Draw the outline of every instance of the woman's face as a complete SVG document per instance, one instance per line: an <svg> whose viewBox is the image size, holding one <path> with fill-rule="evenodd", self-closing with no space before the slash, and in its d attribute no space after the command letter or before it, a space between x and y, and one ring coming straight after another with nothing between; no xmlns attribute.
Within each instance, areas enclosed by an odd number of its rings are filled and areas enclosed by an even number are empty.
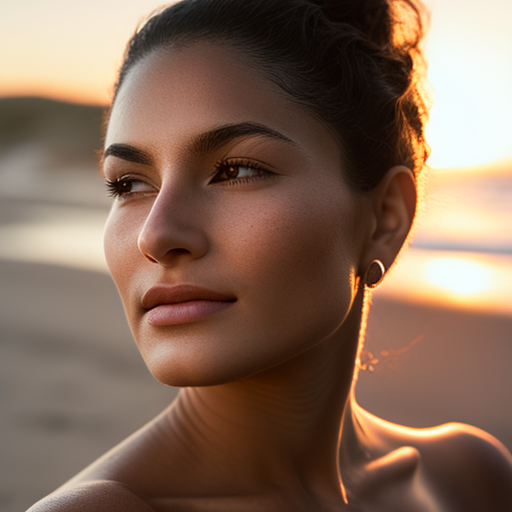
<svg viewBox="0 0 512 512"><path fill-rule="evenodd" d="M117 195L105 231L106 259L122 298L127 316L141 353L153 374L165 384L183 386L219 384L241 379L274 366L339 333L355 294L359 269L369 224L363 197L350 189L344 180L339 147L329 131L285 97L256 68L247 65L236 51L218 45L198 43L184 48L161 51L145 57L130 70L114 104L106 138L105 175ZM197 286L210 291L184 290L183 285Z"/></svg>

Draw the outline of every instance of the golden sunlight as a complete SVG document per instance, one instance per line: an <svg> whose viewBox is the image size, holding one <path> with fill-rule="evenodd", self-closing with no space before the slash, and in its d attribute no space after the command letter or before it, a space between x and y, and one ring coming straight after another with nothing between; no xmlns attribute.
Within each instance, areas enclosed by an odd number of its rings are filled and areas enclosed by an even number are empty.
<svg viewBox="0 0 512 512"><path fill-rule="evenodd" d="M397 301L429 304L436 307L448 307L508 315L512 314L512 302L509 297L512 286L512 256L507 254L495 254L408 248L391 269L382 286L374 292L375 296L386 297Z"/></svg>
<svg viewBox="0 0 512 512"><path fill-rule="evenodd" d="M434 92L434 104L427 130L427 140L433 150L428 164L434 168L462 167L481 164L512 156L512 127L508 121L512 116L512 32L509 26L512 15L512 2L508 0L489 0L485 2L461 0L424 0L431 13L431 21L426 48L430 79ZM21 95L36 95L89 103L108 103L124 46L137 25L151 10L164 3L160 0L133 0L129 2L94 0L80 4L73 2L27 0L23 2L4 2L2 9L2 28L0 35L0 96Z"/></svg>
<svg viewBox="0 0 512 512"><path fill-rule="evenodd" d="M464 295L477 293L491 287L493 283L489 270L481 263L453 256L451 257L435 257L426 265L426 277L428 281L442 289L446 289L455 293Z"/></svg>
<svg viewBox="0 0 512 512"><path fill-rule="evenodd" d="M433 106L425 137L433 150L428 163L433 168L463 167L478 165L512 156L512 127L509 121L512 115L512 34L509 24L512 17L512 2L508 0L492 0L485 2L458 0L425 0L431 11L431 24L427 41L428 77L433 89Z"/></svg>

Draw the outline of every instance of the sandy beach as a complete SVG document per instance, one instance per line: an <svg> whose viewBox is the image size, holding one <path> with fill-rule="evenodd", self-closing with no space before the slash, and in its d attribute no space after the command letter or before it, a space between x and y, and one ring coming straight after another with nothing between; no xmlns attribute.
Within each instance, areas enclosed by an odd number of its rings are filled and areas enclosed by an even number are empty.
<svg viewBox="0 0 512 512"><path fill-rule="evenodd" d="M0 472L0 508L5 512L19 512L49 492L150 419L173 400L177 391L155 381L140 358L127 326L115 286L107 274L48 265L2 260L0 264L1 288L0 334L2 398ZM369 324L367 348L380 360L372 371L361 372L356 397L368 410L389 420L417 427L428 426L450 421L468 422L489 431L512 449L512 409L510 405L512 374L509 369L512 358L512 317L451 310L402 303L381 298L374 301ZM383 350L390 353L388 357L379 355ZM422 338L404 351L418 337Z"/></svg>
<svg viewBox="0 0 512 512"><path fill-rule="evenodd" d="M48 493L105 451L141 426L173 400L176 390L162 386L152 378L139 355L127 326L114 285L107 275L52 266L0 261L1 297L0 370L2 406L0 421L0 510L7 512L20 512Z"/></svg>
<svg viewBox="0 0 512 512"><path fill-rule="evenodd" d="M46 143L21 139L0 153L0 359L0 511L21 512L155 416L175 398L177 391L159 384L147 370L131 336L114 283L108 275L102 251L102 231L109 205L100 179L90 161L85 168L68 168L66 162L57 165L63 141L39 120L55 121L55 116L76 121L76 140L80 140L85 113L71 105L48 105L41 103L42 114L29 104ZM510 196L512 189L512 161L500 167L471 173L457 171L437 174L431 181L429 191L436 200L425 224L421 217L413 246L375 294L369 320L365 356L367 371L361 371L356 390L357 400L368 410L388 420L415 427L426 427L452 421L466 422L488 431L512 450L512 284L512 214ZM91 109L91 136L97 137L100 109Z"/></svg>

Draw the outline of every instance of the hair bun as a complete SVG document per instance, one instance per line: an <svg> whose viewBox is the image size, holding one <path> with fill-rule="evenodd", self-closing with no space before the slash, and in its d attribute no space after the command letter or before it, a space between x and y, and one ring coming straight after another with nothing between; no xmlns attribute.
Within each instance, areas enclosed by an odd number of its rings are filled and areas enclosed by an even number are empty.
<svg viewBox="0 0 512 512"><path fill-rule="evenodd" d="M335 22L342 22L351 25L366 35L366 37L380 47L386 47L392 42L392 19L390 3L386 0L313 0L313 2L320 7L328 19Z"/></svg>
<svg viewBox="0 0 512 512"><path fill-rule="evenodd" d="M314 4L318 5L329 20L349 24L365 35L367 39L382 49L396 50L402 48L409 50L417 46L423 34L423 24L422 13L415 0L311 0ZM404 32L403 27L407 27L407 33Z"/></svg>

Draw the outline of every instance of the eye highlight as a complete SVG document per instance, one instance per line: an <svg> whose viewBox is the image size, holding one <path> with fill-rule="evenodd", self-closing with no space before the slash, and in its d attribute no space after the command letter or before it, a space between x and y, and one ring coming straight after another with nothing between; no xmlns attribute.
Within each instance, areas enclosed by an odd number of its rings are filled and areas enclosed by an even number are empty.
<svg viewBox="0 0 512 512"><path fill-rule="evenodd" d="M237 184L267 178L274 174L261 166L261 164L248 160L223 160L216 163L213 177L209 183L227 182L227 184Z"/></svg>

